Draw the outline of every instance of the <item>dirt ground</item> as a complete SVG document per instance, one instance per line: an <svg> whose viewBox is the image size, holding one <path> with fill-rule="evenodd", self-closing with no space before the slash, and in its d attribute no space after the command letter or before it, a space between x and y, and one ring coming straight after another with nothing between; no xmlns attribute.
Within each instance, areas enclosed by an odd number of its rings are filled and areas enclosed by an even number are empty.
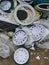
<svg viewBox="0 0 49 65"><path fill-rule="evenodd" d="M24 65L49 65L49 50L45 49L44 50L39 48L38 49L37 47L35 51L31 50L27 50L30 52L30 58L28 62L26 62L28 63ZM17 65L14 61L13 57L13 53L9 58L5 59L4 59L0 57L0 65ZM40 58L35 58L38 56Z"/></svg>

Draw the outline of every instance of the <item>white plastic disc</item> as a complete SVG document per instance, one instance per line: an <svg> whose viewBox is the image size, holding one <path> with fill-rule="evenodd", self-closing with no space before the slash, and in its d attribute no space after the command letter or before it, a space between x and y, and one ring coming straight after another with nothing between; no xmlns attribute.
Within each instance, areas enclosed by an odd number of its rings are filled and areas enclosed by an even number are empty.
<svg viewBox="0 0 49 65"><path fill-rule="evenodd" d="M3 1L2 3L1 1L0 7L1 5L1 9L5 11L10 9L11 7L11 2L9 1Z"/></svg>
<svg viewBox="0 0 49 65"><path fill-rule="evenodd" d="M19 45L23 45L27 40L27 35L25 31L23 30L18 30L20 31L16 31L13 37L13 40L14 44Z"/></svg>
<svg viewBox="0 0 49 65"><path fill-rule="evenodd" d="M17 6L14 12L14 17L17 22L22 25L28 25L33 23L35 19L36 14L34 8L31 6L27 4L21 4ZM21 10L23 10L21 15L21 13L20 13L18 18L18 15L17 14L19 13L17 12ZM20 16L22 18L23 18L25 16L26 18L22 20L19 19ZM23 11L25 11L26 15L24 13Z"/></svg>
<svg viewBox="0 0 49 65"><path fill-rule="evenodd" d="M30 29L29 27L32 38L36 41L40 40L44 35L45 34L45 30L44 26L39 24L35 24L35 25L30 27Z"/></svg>
<svg viewBox="0 0 49 65"><path fill-rule="evenodd" d="M29 52L24 48L20 48L16 50L14 54L14 59L17 64L24 64L28 61L29 57Z"/></svg>

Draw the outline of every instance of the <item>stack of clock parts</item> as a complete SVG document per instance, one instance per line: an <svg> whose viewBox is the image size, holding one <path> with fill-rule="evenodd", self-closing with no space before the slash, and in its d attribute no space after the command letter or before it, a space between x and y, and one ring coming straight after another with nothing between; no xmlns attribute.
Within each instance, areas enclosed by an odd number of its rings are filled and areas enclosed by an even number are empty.
<svg viewBox="0 0 49 65"><path fill-rule="evenodd" d="M13 42L16 46L20 46L25 44L28 38L28 34L25 29L21 28L23 29L17 28L16 29L16 30L13 36ZM27 49L21 47L17 49L14 53L14 59L17 64L21 65L27 63L29 59L29 53Z"/></svg>
<svg viewBox="0 0 49 65"><path fill-rule="evenodd" d="M15 25L29 25L35 22L36 20L40 19L40 15L39 15L39 12L38 15L36 15L36 12L35 9L30 5L26 3L22 3L22 4L17 5L18 4L16 0L14 1L12 0L13 4L11 3L11 1L7 0L6 1L2 1L0 2L0 19L1 21L4 21L12 24L15 24ZM36 16L38 16L37 18ZM38 15L39 15L39 16Z"/></svg>
<svg viewBox="0 0 49 65"><path fill-rule="evenodd" d="M13 40L14 44L19 45L28 44L28 45L35 41L39 41L39 42L43 40L49 33L49 29L47 29L44 25L36 23L32 24L34 25L28 27L16 28L16 30L13 36ZM30 40L29 41L29 39L30 39Z"/></svg>
<svg viewBox="0 0 49 65"><path fill-rule="evenodd" d="M6 58L10 56L11 52L15 51L14 52L14 60L18 65L22 65L27 63L29 60L29 55L28 48L33 50L35 44L39 47L40 47L44 48L47 48L45 47L44 47L44 43L43 46L43 47L42 47L41 43L44 39L49 33L49 29L44 25L39 22L36 21L40 19L40 17L39 12L35 11L34 6L33 8L30 4L34 3L33 2L33 0L11 0L13 1L9 0L4 0L6 1L2 0L0 2L0 20L2 21L11 22L11 24L14 24L19 26L17 27L16 25L17 29L16 27L14 34L13 32L11 36L10 34L10 39L8 35L11 33L4 35L6 34L0 33L0 56L4 58ZM42 4L42 5L40 4L35 7L36 8L37 6L38 11L41 10L42 12L44 11L48 12L47 11L49 12L49 8L48 10L49 6L49 3L48 5L46 4ZM10 40L11 38L12 36L12 41ZM46 10L45 8L46 6ZM46 42L45 45L46 46ZM43 6L43 9L42 7ZM47 47L48 48L48 45Z"/></svg>
<svg viewBox="0 0 49 65"><path fill-rule="evenodd" d="M43 41L41 40L45 40L44 39L49 33L49 29L47 29L44 25L37 23L35 23L31 26L27 27L23 27L23 26L20 28L16 28L15 32L13 36L13 41L16 46L23 46L23 44L26 48L30 48L31 50L32 46L33 46L37 43L35 42L39 42L39 43ZM24 64L28 61L29 57L29 55L26 49L21 47L17 49L14 54L14 59L17 64ZM26 59L26 60L25 61L25 59Z"/></svg>

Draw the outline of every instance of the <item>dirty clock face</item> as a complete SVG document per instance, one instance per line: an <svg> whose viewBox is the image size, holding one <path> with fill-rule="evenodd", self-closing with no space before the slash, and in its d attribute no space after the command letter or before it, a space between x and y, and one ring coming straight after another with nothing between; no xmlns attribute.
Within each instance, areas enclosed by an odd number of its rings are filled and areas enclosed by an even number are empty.
<svg viewBox="0 0 49 65"><path fill-rule="evenodd" d="M33 26L32 26L29 28L31 33L32 38L36 41L40 40L43 36L45 31L45 29L43 25L37 24Z"/></svg>
<svg viewBox="0 0 49 65"><path fill-rule="evenodd" d="M29 57L29 52L24 48L20 48L16 50L14 54L14 59L17 64L24 64L28 61Z"/></svg>
<svg viewBox="0 0 49 65"><path fill-rule="evenodd" d="M20 30L16 32L15 33L13 37L13 40L14 44L19 45L23 45L27 40L27 35L25 31L24 30Z"/></svg>

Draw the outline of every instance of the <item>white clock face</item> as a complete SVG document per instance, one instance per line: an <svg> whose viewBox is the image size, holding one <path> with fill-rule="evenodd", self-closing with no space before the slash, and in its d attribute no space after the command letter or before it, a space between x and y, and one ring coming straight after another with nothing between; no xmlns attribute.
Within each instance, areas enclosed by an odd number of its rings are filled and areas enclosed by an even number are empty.
<svg viewBox="0 0 49 65"><path fill-rule="evenodd" d="M16 50L14 54L14 59L16 63L20 64L24 64L28 61L29 57L29 52L24 48L20 48Z"/></svg>
<svg viewBox="0 0 49 65"><path fill-rule="evenodd" d="M40 40L43 36L45 31L44 26L38 24L34 26L31 26L30 28L31 34L33 39L36 41Z"/></svg>
<svg viewBox="0 0 49 65"><path fill-rule="evenodd" d="M17 31L13 37L13 42L17 45L21 45L25 43L27 39L27 36L25 31L21 30L20 30L18 31Z"/></svg>
<svg viewBox="0 0 49 65"><path fill-rule="evenodd" d="M10 9L11 7L11 2L9 1L3 1L2 3L1 1L0 7L1 5L1 9L5 11Z"/></svg>

